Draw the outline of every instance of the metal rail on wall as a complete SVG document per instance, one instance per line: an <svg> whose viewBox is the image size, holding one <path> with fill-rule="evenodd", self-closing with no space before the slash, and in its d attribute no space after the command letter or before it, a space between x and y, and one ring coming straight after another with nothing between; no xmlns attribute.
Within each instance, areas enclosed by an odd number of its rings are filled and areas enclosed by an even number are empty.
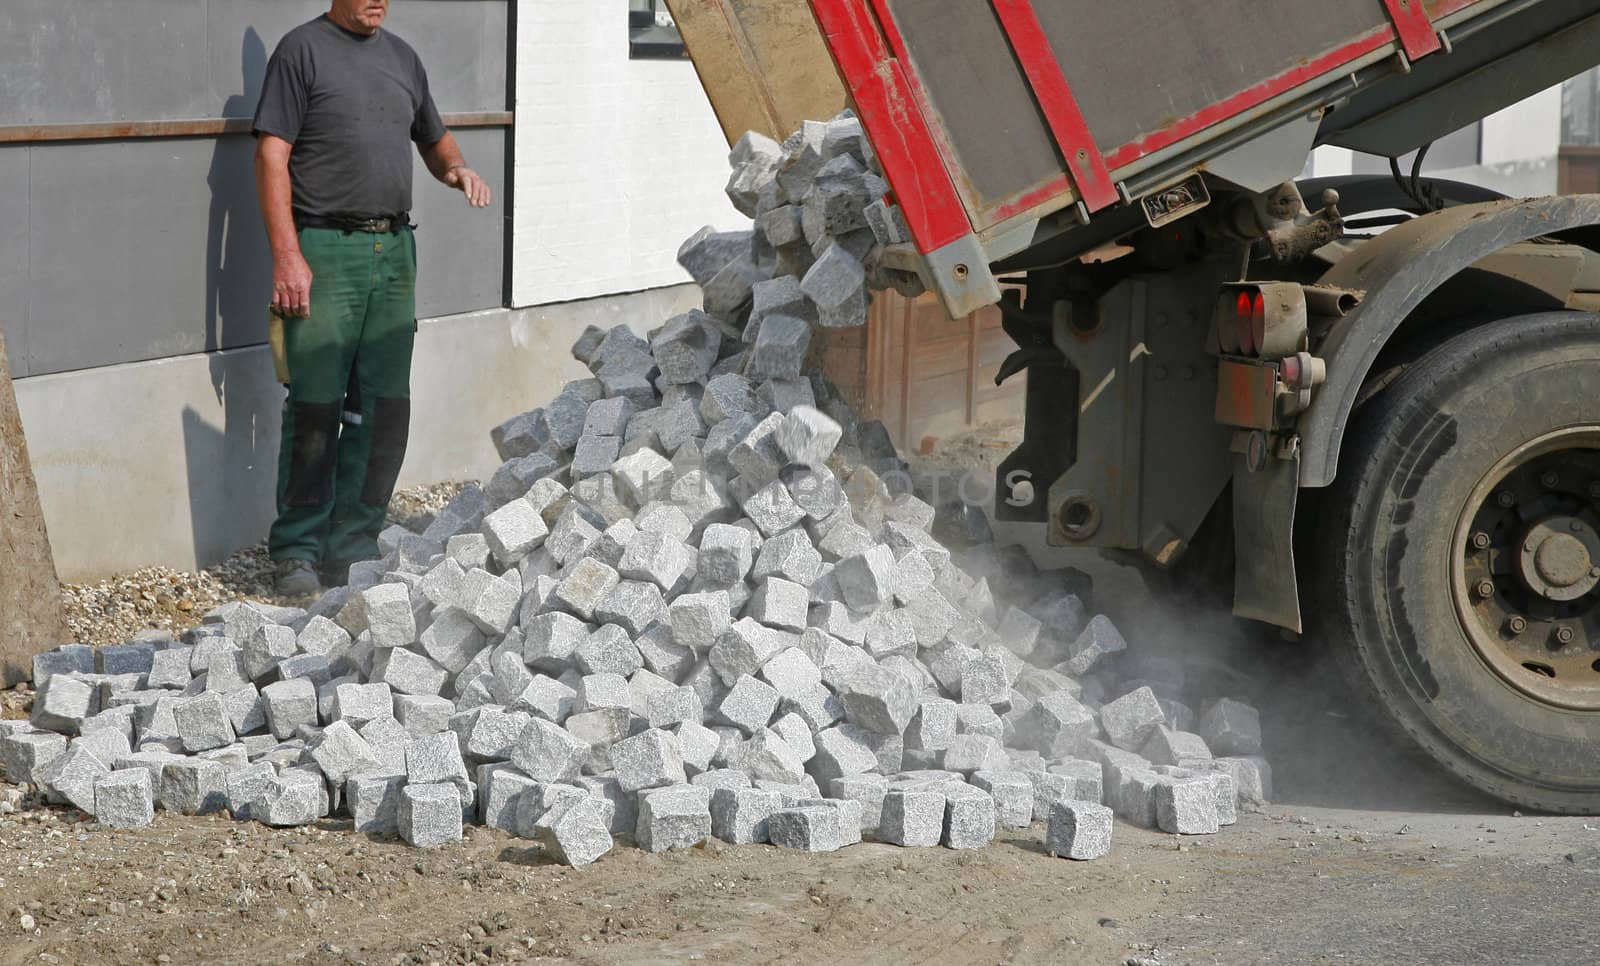
<svg viewBox="0 0 1600 966"><path fill-rule="evenodd" d="M97 141L160 138L203 137L251 133L252 118L200 118L190 119L0 125L0 144L23 144L71 141ZM510 127L514 119L514 111L479 111L441 114L447 127L455 129Z"/></svg>

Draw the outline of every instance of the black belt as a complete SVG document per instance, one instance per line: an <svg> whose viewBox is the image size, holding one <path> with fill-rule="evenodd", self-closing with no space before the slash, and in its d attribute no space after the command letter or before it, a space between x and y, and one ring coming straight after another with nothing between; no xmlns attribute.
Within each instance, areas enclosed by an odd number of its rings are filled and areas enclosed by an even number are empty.
<svg viewBox="0 0 1600 966"><path fill-rule="evenodd" d="M397 215L364 219L340 217L296 216L297 227L301 229L312 228L379 234L389 233L410 227L408 212Z"/></svg>

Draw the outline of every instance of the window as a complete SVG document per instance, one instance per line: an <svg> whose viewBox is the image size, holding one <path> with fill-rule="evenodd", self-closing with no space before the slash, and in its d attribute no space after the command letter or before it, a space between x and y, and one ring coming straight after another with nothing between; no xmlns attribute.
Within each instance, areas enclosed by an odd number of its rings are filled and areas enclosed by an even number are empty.
<svg viewBox="0 0 1600 966"><path fill-rule="evenodd" d="M686 51L681 37L664 0L628 0L630 59L681 59L686 57Z"/></svg>

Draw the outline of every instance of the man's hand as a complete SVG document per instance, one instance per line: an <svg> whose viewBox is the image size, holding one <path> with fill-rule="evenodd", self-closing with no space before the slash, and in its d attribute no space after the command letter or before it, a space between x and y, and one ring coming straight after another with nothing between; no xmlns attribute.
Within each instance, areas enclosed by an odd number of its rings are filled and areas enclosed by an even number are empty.
<svg viewBox="0 0 1600 966"><path fill-rule="evenodd" d="M310 298L313 276L308 264L299 250L275 254L274 259L272 308L285 318L297 317L305 318L310 316Z"/></svg>
<svg viewBox="0 0 1600 966"><path fill-rule="evenodd" d="M489 185L472 169L462 164L450 168L445 175L444 182L447 186L461 190L472 207L479 208L487 207L491 202L491 191Z"/></svg>

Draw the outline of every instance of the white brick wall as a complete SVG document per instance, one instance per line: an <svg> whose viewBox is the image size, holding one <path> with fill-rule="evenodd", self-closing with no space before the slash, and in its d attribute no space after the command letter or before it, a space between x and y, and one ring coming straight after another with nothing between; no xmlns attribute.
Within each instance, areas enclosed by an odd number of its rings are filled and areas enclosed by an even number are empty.
<svg viewBox="0 0 1600 966"><path fill-rule="evenodd" d="M722 191L728 176L726 142L690 62L628 59L627 0L540 0L522 5L518 12L517 99L513 279L513 305L528 306L675 284L688 280L674 260L680 242L703 224L735 228L749 223L730 206Z"/></svg>

